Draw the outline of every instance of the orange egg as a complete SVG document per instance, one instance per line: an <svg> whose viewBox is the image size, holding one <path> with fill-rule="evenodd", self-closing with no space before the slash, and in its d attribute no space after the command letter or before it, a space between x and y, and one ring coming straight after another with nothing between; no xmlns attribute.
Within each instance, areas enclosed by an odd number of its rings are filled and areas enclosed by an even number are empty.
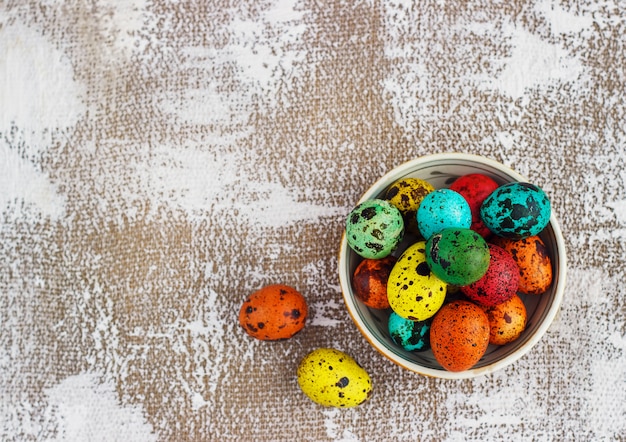
<svg viewBox="0 0 626 442"><path fill-rule="evenodd" d="M490 307L482 307L487 315L490 326L490 333L489 344L502 345L512 342L517 339L525 329L527 320L527 312L524 303L518 295L514 295L512 298L500 304Z"/></svg>
<svg viewBox="0 0 626 442"><path fill-rule="evenodd" d="M365 259L359 264L355 270L352 281L355 296L369 307L376 309L386 309L390 307L387 292L387 284L390 273L396 261L396 257L391 256L380 259Z"/></svg>
<svg viewBox="0 0 626 442"><path fill-rule="evenodd" d="M475 365L486 352L489 342L490 325L487 316L479 306L471 302L463 300L457 300L444 305L436 314L431 325L430 336L432 352L435 358L446 370L456 372L469 369Z"/></svg>
<svg viewBox="0 0 626 442"><path fill-rule="evenodd" d="M541 239L537 236L532 236L527 238L516 240L498 237L491 239L493 243L503 248L511 254L518 265L520 271L519 292L526 294L542 294L547 290L552 282L553 273L549 251Z"/></svg>
<svg viewBox="0 0 626 442"><path fill-rule="evenodd" d="M266 286L251 294L242 305L239 314L239 323L250 336L260 340L275 340L291 338L304 327L308 313L308 308L305 298L294 288L280 284Z"/></svg>

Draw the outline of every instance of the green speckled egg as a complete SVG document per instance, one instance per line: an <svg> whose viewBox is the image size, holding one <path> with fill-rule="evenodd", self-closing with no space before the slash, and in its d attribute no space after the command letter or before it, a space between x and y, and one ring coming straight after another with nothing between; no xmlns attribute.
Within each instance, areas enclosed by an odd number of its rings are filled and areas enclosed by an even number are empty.
<svg viewBox="0 0 626 442"><path fill-rule="evenodd" d="M350 213L346 221L346 237L349 247L362 257L370 259L379 259L390 255L403 238L404 230L404 224L401 212L388 201L380 199L371 199L363 202L355 207Z"/></svg>
<svg viewBox="0 0 626 442"><path fill-rule="evenodd" d="M434 235L426 242L426 260L433 273L447 283L462 286L478 281L487 271L490 261L490 254L488 245L481 235L471 229L463 228L447 228Z"/></svg>
<svg viewBox="0 0 626 442"><path fill-rule="evenodd" d="M297 370L297 381L302 391L313 401L318 404L330 407L347 408L356 406L366 401L372 393L372 384L370 376L353 358L341 351L329 348L320 348L308 354L300 363Z"/></svg>
<svg viewBox="0 0 626 442"><path fill-rule="evenodd" d="M387 286L387 292L389 303L393 311L401 317L415 321L423 321L433 316L442 305L446 295L447 284L431 272L426 260L426 241L419 241L406 249L394 266L389 276Z"/></svg>

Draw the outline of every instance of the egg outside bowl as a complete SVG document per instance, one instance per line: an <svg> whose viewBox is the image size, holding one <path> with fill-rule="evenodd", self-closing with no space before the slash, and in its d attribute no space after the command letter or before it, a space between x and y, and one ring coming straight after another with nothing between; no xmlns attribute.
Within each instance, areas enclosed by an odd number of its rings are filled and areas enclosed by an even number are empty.
<svg viewBox="0 0 626 442"><path fill-rule="evenodd" d="M355 296L351 282L352 275L362 258L349 248L344 231L339 252L339 279L346 307L358 329L374 348L401 367L426 376L450 379L465 379L487 374L508 366L526 354L544 335L558 313L563 298L566 276L566 254L564 241L556 216L552 213L549 223L540 235L550 254L553 270L553 281L548 290L540 295L520 295L527 309L527 327L518 339L504 346L489 345L485 354L472 369L459 372L446 371L436 360L431 350L423 352L409 352L396 345L392 340L386 326L391 310L380 310L369 308ZM479 173L489 176L499 184L514 182L528 182L528 179L511 169L495 161L476 155L457 153L427 155L405 163L387 173L365 192L358 203L375 198L384 198L387 188L398 180L411 177L426 180L436 188L447 188L458 177L472 173ZM393 255L398 256L417 239L407 234Z"/></svg>

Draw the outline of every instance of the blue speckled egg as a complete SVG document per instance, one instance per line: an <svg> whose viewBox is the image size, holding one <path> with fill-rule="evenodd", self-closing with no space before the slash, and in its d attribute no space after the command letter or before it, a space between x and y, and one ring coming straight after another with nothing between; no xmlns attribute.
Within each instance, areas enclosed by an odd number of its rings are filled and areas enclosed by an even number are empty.
<svg viewBox="0 0 626 442"><path fill-rule="evenodd" d="M516 182L502 185L486 198L481 207L480 214L485 225L495 234L499 236L514 239L521 239L539 234L549 222L551 213L551 207L549 199L542 189L533 184Z"/></svg>
<svg viewBox="0 0 626 442"><path fill-rule="evenodd" d="M419 352L428 350L430 346L429 331L432 318L424 321L414 321L404 318L392 311L388 321L388 329L393 342L407 351L414 351Z"/></svg>
<svg viewBox="0 0 626 442"><path fill-rule="evenodd" d="M401 212L389 202L381 199L371 199L363 202L355 207L350 213L346 221L346 237L349 247L362 257L370 259L379 259L388 256L402 240L404 233L404 222Z"/></svg>
<svg viewBox="0 0 626 442"><path fill-rule="evenodd" d="M423 237L426 239L446 228L453 227L470 228L472 221L472 213L469 205L463 196L458 192L448 189L439 189L425 196L418 209L416 217L419 230Z"/></svg>

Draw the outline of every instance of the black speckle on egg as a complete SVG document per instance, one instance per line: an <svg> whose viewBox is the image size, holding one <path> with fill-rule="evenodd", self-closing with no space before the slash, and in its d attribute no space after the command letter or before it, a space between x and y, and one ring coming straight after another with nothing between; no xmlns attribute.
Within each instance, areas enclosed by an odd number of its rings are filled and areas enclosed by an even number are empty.
<svg viewBox="0 0 626 442"><path fill-rule="evenodd" d="M364 244L367 248L377 251L375 252L379 252L383 250L383 245L378 243L372 242L368 242Z"/></svg>
<svg viewBox="0 0 626 442"><path fill-rule="evenodd" d="M386 196L387 199L391 199L396 196L399 192L399 190L398 186L394 185L388 189Z"/></svg>
<svg viewBox="0 0 626 442"><path fill-rule="evenodd" d="M520 187L531 190L531 191L535 192L540 190L537 186L530 183L522 182L521 182L517 184Z"/></svg>
<svg viewBox="0 0 626 442"><path fill-rule="evenodd" d="M416 267L416 271L418 275L423 276L429 276L430 274L430 269L427 263L426 262L422 262Z"/></svg>
<svg viewBox="0 0 626 442"><path fill-rule="evenodd" d="M361 216L368 220L372 219L376 214L376 209L373 207L368 207L364 209L363 209L361 213Z"/></svg>
<svg viewBox="0 0 626 442"><path fill-rule="evenodd" d="M519 220L529 215L529 211L524 205L518 204L513 204L512 207L511 214L511 218L515 220Z"/></svg>
<svg viewBox="0 0 626 442"><path fill-rule="evenodd" d="M373 229L371 233L372 236L377 239L382 241L383 239L384 241L384 236L383 232L379 229ZM384 228L382 225L381 228Z"/></svg>
<svg viewBox="0 0 626 442"><path fill-rule="evenodd" d="M349 379L345 376L338 380L338 381L335 385L340 388L345 388L349 383Z"/></svg>
<svg viewBox="0 0 626 442"><path fill-rule="evenodd" d="M500 229L507 230L511 230L515 228L515 223L510 217L506 217L501 220L499 224Z"/></svg>

